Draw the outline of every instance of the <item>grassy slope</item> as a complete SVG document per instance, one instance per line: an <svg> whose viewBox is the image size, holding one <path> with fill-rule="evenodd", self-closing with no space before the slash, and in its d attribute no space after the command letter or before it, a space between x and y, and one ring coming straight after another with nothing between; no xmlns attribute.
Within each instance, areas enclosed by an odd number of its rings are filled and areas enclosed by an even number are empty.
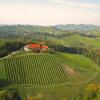
<svg viewBox="0 0 100 100"><path fill-rule="evenodd" d="M93 79L91 78L94 78L96 74L95 72L100 70L99 69L95 63L89 59L81 55L73 54L67 54L63 53L62 56L63 54L63 59L66 59L66 65L72 69L74 69L75 73L74 75L70 75L70 82L72 82L73 84L77 83L75 84L87 83L91 80Z"/></svg>
<svg viewBox="0 0 100 100"><path fill-rule="evenodd" d="M75 54L62 53L61 55L64 55L62 56L66 58L63 59L67 59L66 60L68 64L68 65L73 66L79 66L81 68L85 68L87 70L93 70L98 67L97 66L93 61L92 61L86 57L81 55Z"/></svg>
<svg viewBox="0 0 100 100"><path fill-rule="evenodd" d="M100 37L96 38L91 38L85 37L74 35L71 36L63 38L63 42L64 40L65 45L76 45L74 44L79 42L80 43L85 43L86 45L90 45L94 47L100 47Z"/></svg>
<svg viewBox="0 0 100 100"><path fill-rule="evenodd" d="M100 82L99 77L99 75L97 75L96 78L95 78L87 83L85 84L74 84L59 86L53 88L47 87L40 88L32 86L20 85L13 85L6 87L9 88L16 88L19 92L23 98L24 99L26 98L28 94L36 95L38 93L42 93L49 96L50 98L46 99L49 100L64 100L62 99L67 98L67 100L71 100L73 96L77 95L78 94L83 91L85 86L90 83ZM98 69L98 66L93 62L87 58L83 56L79 55L66 54L62 53L63 54L59 54L58 57L64 59L64 63L71 68L76 68L76 70L78 65L80 69L81 70L76 71L75 75L70 78L73 79L69 81L73 81L74 79L74 82L79 81L80 81L81 83L82 79L86 79L87 81L87 75L90 78L94 74L96 73L96 69ZM3 72L2 68L3 66L1 61L0 66L0 76L3 76ZM51 97L53 99L50 99ZM80 73L77 73L78 72Z"/></svg>

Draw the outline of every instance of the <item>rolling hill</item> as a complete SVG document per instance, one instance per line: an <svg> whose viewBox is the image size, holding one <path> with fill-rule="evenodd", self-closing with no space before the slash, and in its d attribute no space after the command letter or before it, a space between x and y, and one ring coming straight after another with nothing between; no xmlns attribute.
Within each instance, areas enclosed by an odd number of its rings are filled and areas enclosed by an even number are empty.
<svg viewBox="0 0 100 100"><path fill-rule="evenodd" d="M54 27L58 28L58 29L71 31L82 32L87 32L97 30L99 29L100 31L100 26L92 25L78 24L79 25L71 24L64 24L66 25L61 24L59 25L55 25Z"/></svg>
<svg viewBox="0 0 100 100"><path fill-rule="evenodd" d="M56 54L25 54L20 56L10 57L4 58L4 59L0 61L2 61L5 68L5 73L7 77L8 84L32 84L37 86L41 85L40 86L50 85L65 84L70 83L75 81L76 84L81 82L81 80L84 84L84 81L88 80L92 75L94 75L98 68L97 65L87 58L83 56L70 54L58 53ZM84 79L80 80L78 79L81 79L81 74ZM0 65L1 69L2 69L2 64L1 67ZM84 76L88 75L87 76L87 77ZM75 79L73 78L76 77ZM75 75L72 75L73 74Z"/></svg>
<svg viewBox="0 0 100 100"><path fill-rule="evenodd" d="M0 58L0 89L12 89L12 88L16 89L21 96L22 100L26 100L26 99L28 95L32 95L37 98L38 97L44 97L41 99L38 100L75 100L74 97L75 97L84 91L84 89L88 84L95 83L100 83L100 69L98 65L94 62L88 58L82 55L57 52L56 52L52 54L46 53L39 53L41 54L23 52L23 53L19 50L16 54L14 50L14 56L10 55L4 58ZM100 31L98 26L90 25L64 25L65 30L63 27L53 26L41 26L21 25L16 25L12 26L2 25L4 26L0 26L0 49L1 51L4 46L9 48L9 44L5 44L10 41L9 40L13 43L15 40L19 42L21 41L30 43L30 41L35 40L44 41L45 38L51 45L58 46L64 46L70 48L70 47L74 47L80 45L84 47L100 48ZM6 47L5 50L1 52L6 52ZM15 44L17 45L16 41ZM23 46L22 44L21 49ZM10 54L11 52L7 53Z"/></svg>
<svg viewBox="0 0 100 100"><path fill-rule="evenodd" d="M65 45L74 46L80 44L80 43L87 46L96 47L100 47L100 37L91 38L83 36L77 35L73 35L66 37L62 38L62 40L63 40Z"/></svg>
<svg viewBox="0 0 100 100"><path fill-rule="evenodd" d="M99 75L100 70L99 68L94 62L87 58L81 55L73 54L61 53L57 53L55 54L25 54L20 56L20 55L14 57L10 57L4 58L0 60L0 77L1 83L0 81L0 86L4 85L5 84L1 82L7 82L7 88L16 88L24 99L25 99L28 93L32 94L34 90L35 93L46 93L46 95L48 95L53 99L46 99L49 100L59 100L65 96L71 100L73 93L72 91L76 91L75 95L77 95L81 90L77 90L81 88L86 84L88 84L96 79ZM57 94L52 94L53 92L57 92ZM69 91L69 89L73 89Z"/></svg>

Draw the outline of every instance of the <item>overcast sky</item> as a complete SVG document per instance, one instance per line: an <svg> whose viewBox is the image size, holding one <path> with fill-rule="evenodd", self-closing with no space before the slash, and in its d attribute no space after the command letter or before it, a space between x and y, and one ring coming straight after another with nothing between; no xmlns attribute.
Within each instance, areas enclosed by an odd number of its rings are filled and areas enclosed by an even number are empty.
<svg viewBox="0 0 100 100"><path fill-rule="evenodd" d="M100 25L100 0L0 0L0 24L25 24L42 25L47 25L64 24L91 24Z"/></svg>

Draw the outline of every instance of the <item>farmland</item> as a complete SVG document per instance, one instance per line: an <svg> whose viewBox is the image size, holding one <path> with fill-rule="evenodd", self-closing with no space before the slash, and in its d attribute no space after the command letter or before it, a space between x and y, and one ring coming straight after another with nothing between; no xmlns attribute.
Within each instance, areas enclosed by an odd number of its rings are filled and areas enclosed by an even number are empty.
<svg viewBox="0 0 100 100"><path fill-rule="evenodd" d="M65 91L68 93L68 91L65 89L71 88L72 86L74 90L72 91L76 90L75 87L80 86L78 87L83 87L84 85L89 83L96 79L97 76L98 78L99 69L97 65L94 62L83 56L75 54L76 55L64 53L58 53L54 54L24 54L20 56L20 55L13 57L12 56L10 57L1 59L1 67L0 71L1 75L0 79L5 80L8 84L9 89L10 87L17 88L20 92L23 98L25 98L28 92L29 93L33 93L33 91L34 90L35 94L38 91L45 93L46 92L52 96L54 96L54 95L49 92L52 91L50 92L56 91L54 92L59 91L55 98L53 97L53 100L59 100L61 100L60 99ZM67 94L67 98L71 98L72 93L69 93L70 95L69 97ZM58 96L60 92L61 96L61 97ZM77 88L77 94L79 88ZM73 73L70 72L73 71ZM62 90L63 88L65 90ZM48 92L47 90L48 87ZM4 67L5 65L5 69ZM32 91L32 87L33 89ZM69 71L70 70L72 71ZM1 82L2 84L2 81ZM70 86L71 84L71 87ZM57 88L58 87L60 88ZM61 92L62 91L62 94ZM60 98L57 98L58 97Z"/></svg>
<svg viewBox="0 0 100 100"><path fill-rule="evenodd" d="M7 78L9 82L9 84L26 84L41 85L45 85L65 83L67 82L67 78L64 73L62 67L55 61L54 60L55 58L51 55L38 55L40 56L34 55L26 55L28 56L24 56L16 58L9 58L4 60L5 67L8 78Z"/></svg>
<svg viewBox="0 0 100 100"><path fill-rule="evenodd" d="M90 77L94 76L95 72L96 72L98 68L95 64L93 67L91 66L92 64L87 67L86 68L85 64L87 65L88 60L89 59L85 60L87 58L82 57L80 58L82 59L86 62L80 67L80 64L82 64L82 63L79 58L81 57L80 56L77 56L75 55L78 59L75 62L74 59L70 57L72 56L67 54L65 57L64 54L59 54L60 53L56 54L43 54L37 55L31 54L27 55L27 54L23 56L14 57L3 59L4 64L5 68L5 70L7 78L8 84L32 84L38 86L53 85L66 84L72 82L70 81L78 83L76 82L80 81L79 82L83 81L78 79L82 77L84 81L89 79ZM68 71L71 70L73 74L75 73L75 75L70 75L72 74L69 72ZM85 77L83 73L85 73L85 75L87 75L86 79L84 79ZM67 71L63 71L66 70L68 70ZM77 79L75 78L76 76L77 78ZM87 70L88 68L88 72ZM75 69L75 72L74 71ZM74 80L75 79L77 80Z"/></svg>
<svg viewBox="0 0 100 100"><path fill-rule="evenodd" d="M99 65L100 61L99 59L100 55L99 51L100 45L100 38L99 31L95 31L91 32L93 34L88 35L88 31L82 31L82 33L70 31L70 32L66 30L58 29L55 27L49 26L51 27L31 26L22 26L18 25L18 26L11 27L13 26L6 26L1 27L1 32L4 34L1 34L0 41L0 53L2 58L0 58L0 100L1 100L3 92L13 89L16 90L22 99L20 100L31 100L26 98L28 98L28 97L32 98L31 96L33 96L32 100L80 100L76 98L83 94L88 85L92 84L96 84L96 85L100 84L100 69ZM23 46L27 45L29 43L33 43L31 42L43 43L47 45L52 49L53 49L53 52L44 53L40 53L30 52L23 51ZM77 47L83 47L82 49L82 53L77 52L79 48ZM98 93L98 98L95 100L100 100L100 90ZM82 100L86 100L84 99L79 99ZM84 50L86 49L87 51ZM10 99L13 100L15 99Z"/></svg>
<svg viewBox="0 0 100 100"><path fill-rule="evenodd" d="M95 48L100 47L100 37L93 38L85 37L78 35L73 35L71 36L70 36L62 38L62 40L63 40L65 45L74 46L79 44L76 43L82 43L86 45L87 46L91 46Z"/></svg>

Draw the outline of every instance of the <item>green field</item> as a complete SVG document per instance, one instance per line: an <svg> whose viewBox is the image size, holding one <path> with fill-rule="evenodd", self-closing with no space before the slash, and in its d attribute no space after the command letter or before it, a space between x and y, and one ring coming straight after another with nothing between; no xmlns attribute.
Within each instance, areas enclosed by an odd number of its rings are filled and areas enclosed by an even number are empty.
<svg viewBox="0 0 100 100"><path fill-rule="evenodd" d="M7 78L8 84L32 84L38 86L52 85L61 84L67 84L72 82L79 83L77 82L82 82L86 80L88 80L96 73L98 68L96 64L92 63L94 62L88 63L92 60L90 60L83 56L67 54L61 53L63 54L58 53L56 54L36 54L38 55L32 54L28 54L16 57L14 57L4 58L3 61L5 68L5 70ZM82 81L81 79L82 76ZM86 76L88 77L85 77Z"/></svg>
<svg viewBox="0 0 100 100"><path fill-rule="evenodd" d="M71 36L65 37L61 40L63 40L65 45L67 45L71 46L69 45L74 46L78 45L78 43L82 43L86 45L86 46L99 47L100 47L100 37L92 38L82 36L78 35L73 35Z"/></svg>
<svg viewBox="0 0 100 100"><path fill-rule="evenodd" d="M2 58L0 61L0 86L5 85L1 82L7 82L5 89L14 88L18 91L23 99L24 100L27 96L29 94L36 96L34 95L44 95L44 98L46 99L39 99L42 100L62 100L65 98L69 99L67 100L72 100L73 97L78 95L78 94L84 90L84 88L87 84L94 83L99 83L100 81L98 77L99 77L100 70L99 68L94 62L87 58L81 55L73 54L62 53L48 54L33 54L29 53L31 54L24 54L20 56L20 55L13 57Z"/></svg>
<svg viewBox="0 0 100 100"><path fill-rule="evenodd" d="M20 25L16 25L12 26L6 25L2 26L1 24L0 29L0 57L4 57L0 59L0 100L4 100L3 97L4 96L8 94L4 92L10 89L15 90L23 100L88 100L83 98L83 99L77 98L85 93L86 95L87 93L88 92L84 90L88 87L87 86L91 84L100 85L100 66L98 66L95 62L99 62L100 54L99 56L100 40L100 26L99 29L95 29L96 26L78 25L79 29L76 28L77 25L69 27L65 25L65 29L64 30L61 24L60 28L56 26L42 26ZM39 53L27 52L23 51L23 47L31 42L42 43L43 41L43 45L48 45L51 51L51 54L50 52L46 53ZM100 90L99 88L97 93L98 97L97 98L92 100L100 100ZM31 99L26 99L30 96L32 96L35 98ZM8 93L10 97L14 94L12 93ZM84 56L85 55L86 55L91 58L91 59L88 58ZM81 47L83 52L79 53L79 50L81 51ZM92 56L94 61L91 60ZM5 99L8 100L14 100L12 99ZM72 54L74 53L78 53L78 54ZM71 29L75 29L76 30L71 30ZM84 54L82 55L78 55L81 54ZM86 53L85 51L86 48ZM87 99L90 100L92 99Z"/></svg>

